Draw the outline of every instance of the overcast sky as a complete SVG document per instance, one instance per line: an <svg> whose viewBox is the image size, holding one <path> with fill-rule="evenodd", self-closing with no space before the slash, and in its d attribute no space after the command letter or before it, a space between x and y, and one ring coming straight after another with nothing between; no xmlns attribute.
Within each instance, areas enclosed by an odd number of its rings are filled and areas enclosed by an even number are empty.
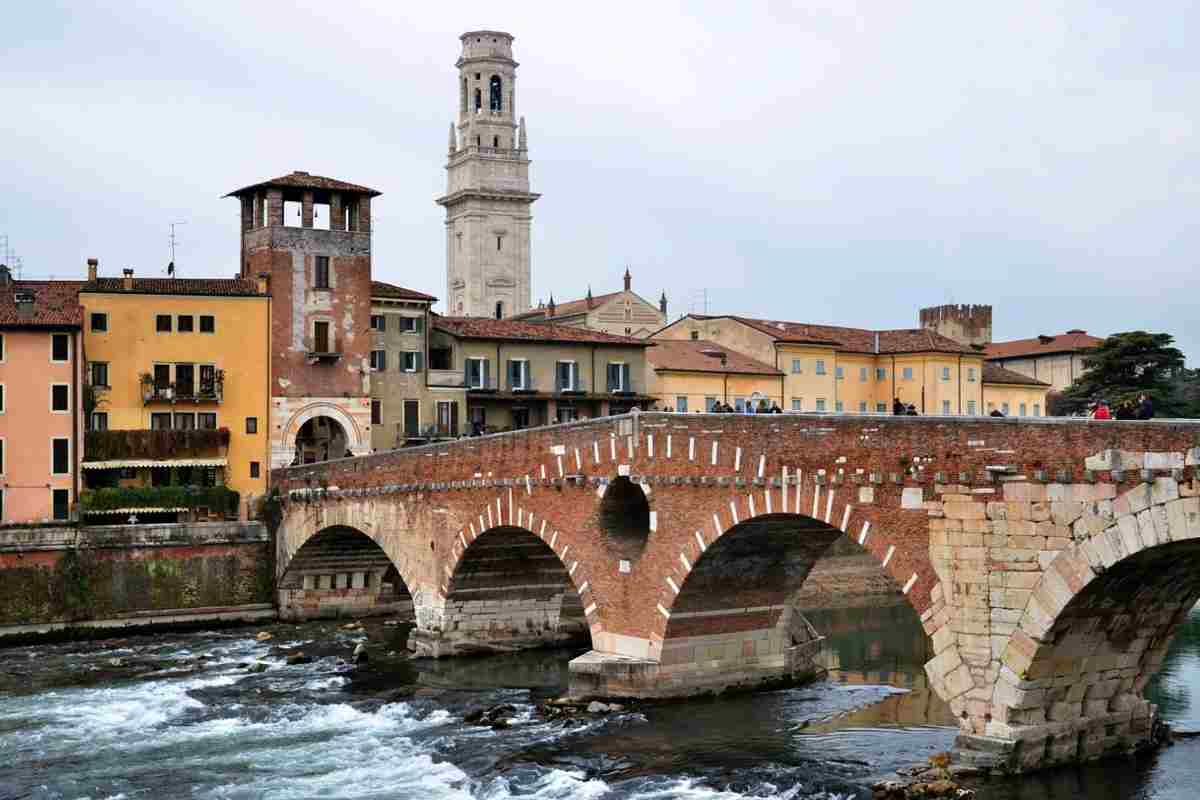
<svg viewBox="0 0 1200 800"><path fill-rule="evenodd" d="M1200 56L1187 38L1200 28L1196 2L817 3L507 3L203 2L181 11L162 3L61 4L44 0L8 10L0 85L0 229L23 259L25 277L82 277L87 256L100 257L102 274L162 274L168 259L168 223L183 221L176 260L183 276L229 276L238 268L238 207L226 191L298 169L375 186L374 271L377 278L445 296L443 210L432 201L445 190L446 131L455 114L458 36L469 29L500 29L516 36L518 110L527 117L534 192L533 300L616 290L627 262L637 291L652 300L665 288L673 315L689 310L706 288L709 312L871 327L914 327L919 306L952 302L993 304L997 340L1082 328L1097 334L1139 328L1172 333L1194 366L1199 359Z"/></svg>

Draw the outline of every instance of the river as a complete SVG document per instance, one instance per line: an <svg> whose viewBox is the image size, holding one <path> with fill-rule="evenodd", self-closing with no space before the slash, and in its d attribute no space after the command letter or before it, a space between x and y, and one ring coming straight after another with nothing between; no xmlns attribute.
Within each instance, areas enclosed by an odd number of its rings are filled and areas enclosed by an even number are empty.
<svg viewBox="0 0 1200 800"><path fill-rule="evenodd" d="M802 688L667 705L635 706L604 716L547 720L536 706L563 691L570 652L555 651L433 662L403 658L404 629L369 622L364 633L329 622L123 638L99 642L13 647L0 651L0 798L273 798L622 798L691 800L753 798L867 798L870 782L952 746L956 731L946 706L924 687L925 642L913 612L899 607L807 612L817 629L828 634L828 679ZM975 785L981 800L1195 798L1200 791L1200 740L1185 740L1146 757ZM1200 611L1194 611L1149 693L1167 720L1200 719ZM509 727L498 730L464 723L465 714L500 704L512 704ZM346 663L357 641L370 641L371 662L358 670ZM268 642L255 638L260 629L273 635ZM300 652L311 662L288 664Z"/></svg>

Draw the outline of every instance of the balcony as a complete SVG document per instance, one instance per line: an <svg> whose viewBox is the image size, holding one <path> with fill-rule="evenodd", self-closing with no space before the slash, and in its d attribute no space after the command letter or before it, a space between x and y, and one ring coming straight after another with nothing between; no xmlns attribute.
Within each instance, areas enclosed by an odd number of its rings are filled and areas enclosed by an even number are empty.
<svg viewBox="0 0 1200 800"><path fill-rule="evenodd" d="M83 465L86 470L89 463L141 459L157 461L188 458L193 459L216 456L229 448L230 431L227 427L214 430L200 429L174 430L110 430L85 432Z"/></svg>
<svg viewBox="0 0 1200 800"><path fill-rule="evenodd" d="M214 403L219 404L223 402L225 374L224 370L215 370L211 378L205 377L198 382L192 381L183 381L169 382L158 379L148 373L141 375L140 382L144 405L163 403L175 405L181 403Z"/></svg>
<svg viewBox="0 0 1200 800"><path fill-rule="evenodd" d="M429 369L427 372L429 386L440 387L461 388L466 385L463 370L447 370Z"/></svg>
<svg viewBox="0 0 1200 800"><path fill-rule="evenodd" d="M318 337L313 339L305 339L305 346L306 358L309 365L320 363L334 363L341 359L342 354L336 342L332 342L327 338Z"/></svg>

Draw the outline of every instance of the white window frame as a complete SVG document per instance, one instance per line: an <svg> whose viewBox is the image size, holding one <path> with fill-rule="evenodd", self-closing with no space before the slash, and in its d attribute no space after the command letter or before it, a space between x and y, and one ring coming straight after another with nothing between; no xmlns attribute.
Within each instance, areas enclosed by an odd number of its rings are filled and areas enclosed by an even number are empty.
<svg viewBox="0 0 1200 800"><path fill-rule="evenodd" d="M72 452L71 441L69 437L50 437L49 456L49 474L53 476L69 476L73 474L72 465ZM54 472L54 445L57 440L65 441L67 448L67 472Z"/></svg>
<svg viewBox="0 0 1200 800"><path fill-rule="evenodd" d="M196 323L195 332L199 334L208 335L216 335L216 314L198 314L196 317ZM207 331L203 330L203 325L202 320L206 318L211 319L212 321L212 331Z"/></svg>
<svg viewBox="0 0 1200 800"><path fill-rule="evenodd" d="M1039 403L1033 403L1033 417L1041 417L1041 407Z"/></svg>
<svg viewBox="0 0 1200 800"><path fill-rule="evenodd" d="M967 381L972 383L976 381L976 371L974 367L968 367L967 372Z"/></svg>
<svg viewBox="0 0 1200 800"><path fill-rule="evenodd" d="M1027 416L1027 404L1024 402L1020 402L1018 408L1019 408L1019 412L1018 416L1023 417Z"/></svg>
<svg viewBox="0 0 1200 800"><path fill-rule="evenodd" d="M101 417L105 418L105 425L104 430L108 430L108 412L104 411L93 411L89 423L90 429L94 431L98 429L95 424L96 417Z"/></svg>
<svg viewBox="0 0 1200 800"><path fill-rule="evenodd" d="M952 413L950 400L943 400L942 407L942 414L948 416Z"/></svg>
<svg viewBox="0 0 1200 800"><path fill-rule="evenodd" d="M381 360L386 366L386 349L382 348L374 348L370 351L369 360L369 367L372 372L377 372L384 371L385 367L380 366Z"/></svg>
<svg viewBox="0 0 1200 800"><path fill-rule="evenodd" d="M718 397L712 396L705 396L705 409L707 413L712 413L716 405L719 401Z"/></svg>
<svg viewBox="0 0 1200 800"><path fill-rule="evenodd" d="M791 410L795 412L803 412L803 398L797 397L793 397L791 400Z"/></svg>
<svg viewBox="0 0 1200 800"><path fill-rule="evenodd" d="M483 365L489 360L485 358L471 356L464 359L465 363L465 376L467 379L467 389L483 389L488 388L484 385L487 379ZM471 373L469 368L470 362L479 362L479 368L477 372L479 384L471 384L469 380Z"/></svg>
<svg viewBox="0 0 1200 800"><path fill-rule="evenodd" d="M622 393L628 391L627 387L624 386L624 367L626 366L626 362L620 361L611 361L607 362L609 366L618 366L617 374L618 378L617 386L613 391L617 393Z"/></svg>
<svg viewBox="0 0 1200 800"><path fill-rule="evenodd" d="M882 402L877 402L876 405L875 413L880 414L887 413L887 404Z"/></svg>
<svg viewBox="0 0 1200 800"><path fill-rule="evenodd" d="M569 359L560 359L556 361L555 370L555 391L570 391L574 392L579 390L579 376L578 361ZM571 379L570 386L565 388L559 386L557 366L560 364L567 364L571 366L569 372Z"/></svg>
<svg viewBox="0 0 1200 800"><path fill-rule="evenodd" d="M218 430L220 427L219 418L216 411L197 411L195 419L196 430ZM202 414L212 414L214 421L214 425L212 429L202 428L199 426L200 418Z"/></svg>
<svg viewBox="0 0 1200 800"><path fill-rule="evenodd" d="M798 358L793 358L792 363L791 374L802 374L802 360Z"/></svg>
<svg viewBox="0 0 1200 800"><path fill-rule="evenodd" d="M1006 417L1010 415L1010 410L1008 402L1001 402L1001 411Z"/></svg>
<svg viewBox="0 0 1200 800"><path fill-rule="evenodd" d="M826 375L825 364L824 359L816 359L815 364L815 374L820 375Z"/></svg>
<svg viewBox="0 0 1200 800"><path fill-rule="evenodd" d="M51 487L48 489L49 495L49 512L47 515L47 519L53 522L66 522L70 521L70 510L71 490L66 487ZM58 518L54 516L54 495L56 491L65 491L67 494L67 511L66 516L62 518Z"/></svg>
<svg viewBox="0 0 1200 800"><path fill-rule="evenodd" d="M529 390L531 386L529 362L529 358L516 358L509 361L521 365L520 371L521 379L520 385L515 385L511 388L521 390ZM511 375L508 377L511 379Z"/></svg>
<svg viewBox="0 0 1200 800"><path fill-rule="evenodd" d="M819 413L826 411L826 402L825 398L817 398L815 401L815 411Z"/></svg>
<svg viewBox="0 0 1200 800"><path fill-rule="evenodd" d="M859 414L868 414L868 401L859 401Z"/></svg>
<svg viewBox="0 0 1200 800"><path fill-rule="evenodd" d="M5 335L4 333L0 333L0 364L6 363L7 357L7 351Z"/></svg>
<svg viewBox="0 0 1200 800"><path fill-rule="evenodd" d="M51 344L49 356L50 363L57 363L61 364L70 363L72 354L71 351L71 339L70 334L60 333L50 333L50 344ZM67 357L64 359L54 359L54 342L57 337L63 337L67 342Z"/></svg>
<svg viewBox="0 0 1200 800"><path fill-rule="evenodd" d="M105 365L106 376L109 371L110 362L106 361L89 361L88 366L87 377L89 384L95 387L106 388L111 388L111 384L107 382L103 384L96 384L93 379L94 375L93 366L99 364ZM108 381L110 381L112 377L108 376Z"/></svg>
<svg viewBox="0 0 1200 800"><path fill-rule="evenodd" d="M835 379L840 380L844 380L845 376L844 369L842 366L835 366Z"/></svg>
<svg viewBox="0 0 1200 800"><path fill-rule="evenodd" d="M876 379L879 381L885 381L887 378L887 372L886 368L882 367L876 367Z"/></svg>
<svg viewBox="0 0 1200 800"><path fill-rule="evenodd" d="M196 412L190 411L172 411L172 430L198 430L197 425ZM191 421L191 427L187 428L182 428L175 424L179 417L190 417Z"/></svg>
<svg viewBox="0 0 1200 800"><path fill-rule="evenodd" d="M419 351L404 350L399 352L400 358L399 371L406 373L417 373L416 363ZM410 369L408 364L411 357L412 365Z"/></svg>
<svg viewBox="0 0 1200 800"><path fill-rule="evenodd" d="M386 316L383 314L370 314L370 327L373 332L384 332L386 329ZM378 320L379 326L375 325Z"/></svg>
<svg viewBox="0 0 1200 800"><path fill-rule="evenodd" d="M944 382L949 382L951 379L951 368L948 366L943 366L942 371L941 380Z"/></svg>
<svg viewBox="0 0 1200 800"><path fill-rule="evenodd" d="M685 395L677 395L675 399L675 411L678 413L688 413L688 397Z"/></svg>
<svg viewBox="0 0 1200 800"><path fill-rule="evenodd" d="M868 382L869 368L867 367L860 367L860 383L864 383Z"/></svg>
<svg viewBox="0 0 1200 800"><path fill-rule="evenodd" d="M48 406L50 413L58 415L68 415L72 413L72 399L70 390L71 386L69 383L61 382L51 382L49 386ZM66 387L67 405L66 409L54 409L54 391L56 387Z"/></svg>
<svg viewBox="0 0 1200 800"><path fill-rule="evenodd" d="M914 378L913 368L911 366L907 366L902 368L902 380L909 381L913 380Z"/></svg>
<svg viewBox="0 0 1200 800"><path fill-rule="evenodd" d="M972 400L967 400L967 416L976 416L976 401Z"/></svg>
<svg viewBox="0 0 1200 800"><path fill-rule="evenodd" d="M6 475L7 457L7 446L6 437L0 436L0 476Z"/></svg>
<svg viewBox="0 0 1200 800"><path fill-rule="evenodd" d="M418 333L417 326L417 317L401 315L399 316L400 324L400 333L405 334L412 334L414 335ZM410 324L412 328L406 328L406 323Z"/></svg>
<svg viewBox="0 0 1200 800"><path fill-rule="evenodd" d="M0 383L0 415L6 414L7 404L6 406L7 396L6 383Z"/></svg>
<svg viewBox="0 0 1200 800"><path fill-rule="evenodd" d="M844 404L842 400L835 400L835 413L844 413Z"/></svg>

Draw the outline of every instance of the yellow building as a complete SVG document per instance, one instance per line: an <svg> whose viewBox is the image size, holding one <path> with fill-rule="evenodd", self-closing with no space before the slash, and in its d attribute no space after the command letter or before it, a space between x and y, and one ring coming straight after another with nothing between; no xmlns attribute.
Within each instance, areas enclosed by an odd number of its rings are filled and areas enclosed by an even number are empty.
<svg viewBox="0 0 1200 800"><path fill-rule="evenodd" d="M988 362L983 367L984 413L991 414L996 411L1005 416L1036 417L1044 416L1046 412L1046 394L1054 388L1048 383L1036 380L1025 375Z"/></svg>
<svg viewBox="0 0 1200 800"><path fill-rule="evenodd" d="M784 405L784 373L779 369L707 340L675 340L659 339L647 352L647 393L657 398L662 407L679 412L712 411L718 403L727 404L739 412L751 405L757 411L765 401L767 408Z"/></svg>
<svg viewBox="0 0 1200 800"><path fill-rule="evenodd" d="M875 330L728 316L687 315L657 332L651 337L657 341L672 340L709 341L782 371L782 387L774 390L784 411L838 413L891 413L896 400L923 415L972 416L988 414L987 402L1007 404L1015 416L1023 405L1029 416L1042 414L1046 386L1006 371L990 373L995 380L985 388L984 353L928 329Z"/></svg>
<svg viewBox="0 0 1200 800"><path fill-rule="evenodd" d="M97 277L95 260L89 262L88 281L79 288L79 303L83 307L84 349L87 360L87 381L98 399L85 424L89 431L213 431L209 434L93 436L93 451L104 448L109 452L83 452L83 473L90 487L190 485L225 485L241 494L240 514L245 515L248 503L266 491L270 461L268 419L270 344L269 298L262 283L238 279L134 278L130 269L122 279Z"/></svg>

